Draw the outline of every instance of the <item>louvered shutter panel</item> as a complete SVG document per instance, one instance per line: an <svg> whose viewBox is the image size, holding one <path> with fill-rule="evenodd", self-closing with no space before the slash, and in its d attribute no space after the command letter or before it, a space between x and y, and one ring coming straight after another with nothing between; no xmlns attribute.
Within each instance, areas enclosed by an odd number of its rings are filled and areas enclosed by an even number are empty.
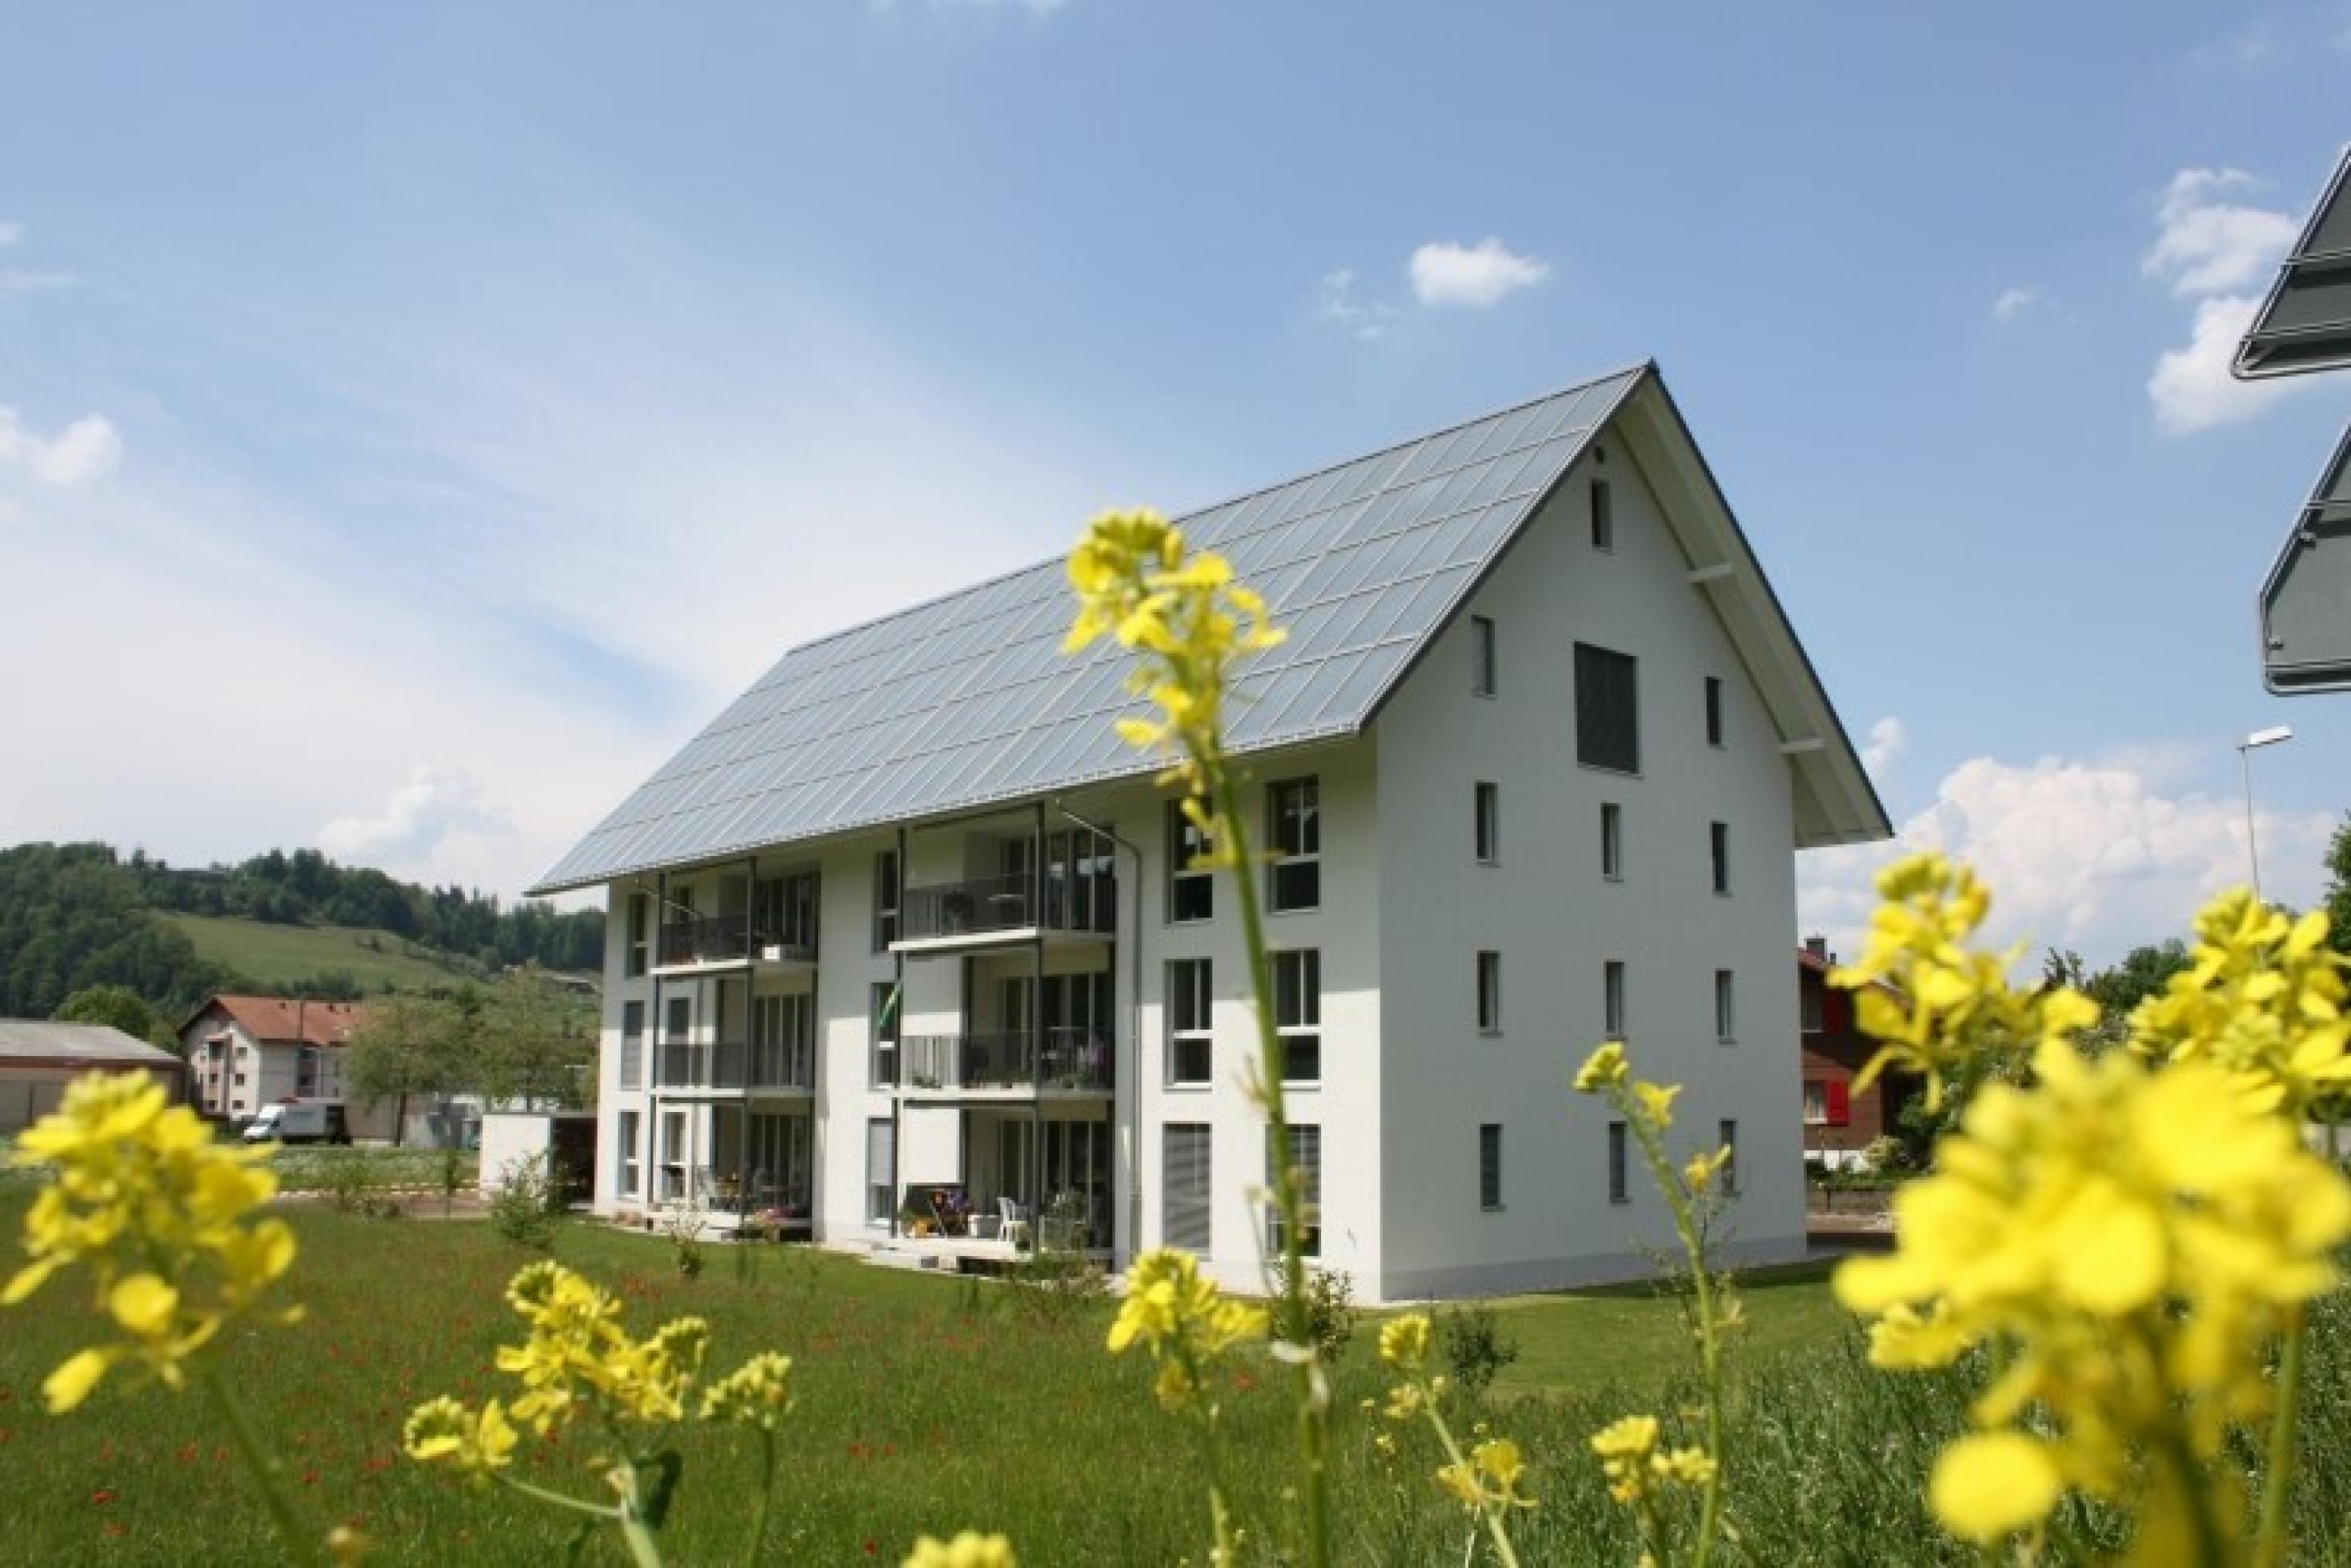
<svg viewBox="0 0 2351 1568"><path fill-rule="evenodd" d="M867 1147L867 1179L870 1189L895 1185L895 1130L893 1122L884 1118L870 1120Z"/></svg>
<svg viewBox="0 0 2351 1568"><path fill-rule="evenodd" d="M1849 1085L1844 1082L1830 1081L1825 1085L1826 1121L1828 1125L1839 1127L1848 1125L1850 1119L1849 1098Z"/></svg>
<svg viewBox="0 0 2351 1568"><path fill-rule="evenodd" d="M1212 1187L1209 1127L1199 1124L1165 1124L1164 1130L1165 1161L1163 1243L1205 1255L1211 1251L1210 1209Z"/></svg>

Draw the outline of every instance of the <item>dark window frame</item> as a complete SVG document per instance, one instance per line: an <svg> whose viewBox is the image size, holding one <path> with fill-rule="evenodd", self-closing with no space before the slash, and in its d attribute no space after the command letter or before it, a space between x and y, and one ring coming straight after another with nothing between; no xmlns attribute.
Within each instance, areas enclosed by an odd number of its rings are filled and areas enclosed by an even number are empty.
<svg viewBox="0 0 2351 1568"><path fill-rule="evenodd" d="M1493 698L1499 695L1499 634L1494 618L1474 614L1471 618L1472 672L1471 691L1473 695L1484 698Z"/></svg>
<svg viewBox="0 0 2351 1568"><path fill-rule="evenodd" d="M1719 677L1708 676L1705 678L1705 716L1707 741L1709 745L1718 749L1725 748L1724 683Z"/></svg>
<svg viewBox="0 0 2351 1568"><path fill-rule="evenodd" d="M1499 865L1499 784L1490 781L1479 781L1473 786L1473 852L1477 863L1485 866Z"/></svg>
<svg viewBox="0 0 2351 1568"><path fill-rule="evenodd" d="M1493 950L1479 950L1476 955L1475 978L1477 1026L1482 1035L1499 1035L1502 1032L1502 981L1500 951Z"/></svg>
<svg viewBox="0 0 2351 1568"><path fill-rule="evenodd" d="M1212 866L1194 868L1194 860L1213 853L1213 841L1183 812L1184 802L1180 799L1167 802L1168 828L1167 833L1166 922L1170 924L1195 924L1207 922L1214 919L1215 870Z"/></svg>
<svg viewBox="0 0 2351 1568"><path fill-rule="evenodd" d="M1731 893L1729 825L1719 821L1710 823L1709 846L1712 891L1719 896L1728 896Z"/></svg>
<svg viewBox="0 0 2351 1568"><path fill-rule="evenodd" d="M1589 490L1590 529L1592 546L1596 552L1614 554L1615 547L1613 508L1613 493L1609 480L1595 477L1591 483Z"/></svg>
<svg viewBox="0 0 2351 1568"><path fill-rule="evenodd" d="M1503 1127L1499 1123L1479 1125L1479 1204L1481 1210L1489 1212L1499 1211L1503 1207Z"/></svg>
<svg viewBox="0 0 2351 1568"><path fill-rule="evenodd" d="M1268 842L1272 855L1267 878L1267 904L1271 913L1302 912L1321 909L1321 813L1319 775L1306 775L1272 783L1267 786ZM1303 806L1291 804L1302 798Z"/></svg>
<svg viewBox="0 0 2351 1568"><path fill-rule="evenodd" d="M1165 1017L1165 1082L1170 1087L1196 1088L1212 1086L1214 1073L1214 1013L1213 960L1207 958L1167 960ZM1202 1054L1196 1075L1182 1070L1187 1048Z"/></svg>

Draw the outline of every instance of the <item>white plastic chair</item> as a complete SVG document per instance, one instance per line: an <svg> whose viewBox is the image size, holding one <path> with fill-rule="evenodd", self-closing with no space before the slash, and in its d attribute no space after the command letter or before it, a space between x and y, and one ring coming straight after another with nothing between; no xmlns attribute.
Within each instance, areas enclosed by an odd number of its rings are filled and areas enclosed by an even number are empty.
<svg viewBox="0 0 2351 1568"><path fill-rule="evenodd" d="M1026 1245L1029 1236L1029 1221L1019 1201L1008 1196L1000 1196L998 1200L1000 1218L998 1231L999 1238L1016 1246Z"/></svg>

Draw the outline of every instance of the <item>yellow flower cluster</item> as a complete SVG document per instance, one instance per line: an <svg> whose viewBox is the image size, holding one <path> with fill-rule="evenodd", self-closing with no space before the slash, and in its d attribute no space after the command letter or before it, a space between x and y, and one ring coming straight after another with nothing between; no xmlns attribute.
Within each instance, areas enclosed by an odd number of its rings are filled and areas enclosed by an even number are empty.
<svg viewBox="0 0 2351 1568"><path fill-rule="evenodd" d="M1148 1347L1159 1369L1154 1390L1165 1407L1181 1408L1198 1394L1198 1381L1207 1364L1233 1346L1263 1336L1269 1321L1265 1310L1223 1297L1216 1285L1199 1273L1196 1258L1180 1249L1160 1248L1140 1254L1129 1268L1126 1294L1108 1335L1108 1351L1119 1355L1139 1342Z"/></svg>
<svg viewBox="0 0 2351 1568"><path fill-rule="evenodd" d="M291 1266L297 1248L292 1232L282 1220L252 1218L276 1193L276 1179L265 1165L274 1147L223 1146L190 1108L170 1105L164 1087L145 1074L90 1073L68 1085L58 1108L22 1133L9 1163L52 1171L24 1220L23 1244L30 1261L0 1292L0 1306L23 1302L59 1272L79 1263L90 1271L92 1296L120 1337L78 1352L52 1372L42 1386L49 1410L60 1414L82 1403L115 1366L132 1361L172 1389L185 1386L185 1360L214 1340Z"/></svg>
<svg viewBox="0 0 2351 1568"><path fill-rule="evenodd" d="M984 1534L966 1530L946 1543L928 1536L922 1537L903 1563L903 1568L1017 1568L1016 1558L1008 1538L1001 1534Z"/></svg>
<svg viewBox="0 0 2351 1568"><path fill-rule="evenodd" d="M620 1304L609 1293L550 1260L528 1265L510 1282L507 1299L529 1327L524 1345L499 1347L495 1365L522 1380L526 1391L512 1405L512 1414L545 1436L580 1403L590 1403L615 1417L646 1423L674 1422L684 1417L685 1392L701 1369L708 1344L708 1324L695 1316L674 1320L643 1341L632 1338L619 1324Z"/></svg>
<svg viewBox="0 0 2351 1568"><path fill-rule="evenodd" d="M1875 1318L1872 1359L1888 1368L1946 1365L1974 1344L1997 1343L2003 1369L1971 1413L1984 1435L1951 1446L1938 1460L1930 1499L1944 1524L1966 1538L1990 1542L2038 1521L2066 1487L2108 1497L2146 1496L2159 1503L2191 1484L2180 1463L2210 1464L2228 1427L2268 1406L2267 1350L2287 1311L2335 1283L2329 1252L2351 1235L2351 1182L2302 1147L2293 1123L2250 1109L2224 1070L2194 1057L2155 1071L2127 1052L2089 1060L2064 1039L2043 1039L2032 1055L2031 1086L1988 1084L1937 1151L1936 1168L1896 1195L1898 1249L1886 1257L1848 1261L1834 1279L1841 1301ZM2152 1479L2135 1468L2145 1454L2180 1460Z"/></svg>
<svg viewBox="0 0 2351 1568"><path fill-rule="evenodd" d="M420 1406L411 1414L403 1428L403 1447L412 1458L423 1462L449 1461L468 1477L486 1486L492 1472L508 1466L519 1436L498 1399L492 1398L476 1413L452 1398L441 1396Z"/></svg>
<svg viewBox="0 0 2351 1568"><path fill-rule="evenodd" d="M1698 1447L1661 1448L1661 1424L1652 1416L1637 1415L1622 1417L1589 1438L1590 1447L1600 1459L1612 1499L1631 1508L1644 1506L1663 1488L1671 1484L1699 1490L1716 1476L1715 1460Z"/></svg>
<svg viewBox="0 0 2351 1568"><path fill-rule="evenodd" d="M2250 1109L2336 1121L2351 1109L2351 1024L2345 1013L2346 961L2327 945L2328 918L2317 910L2293 920L2241 888L2214 900L2199 915L2189 967L2172 977L2164 992L2142 1003L2130 1020L2132 1047L2154 1058L2209 1059L2232 1075Z"/></svg>
<svg viewBox="0 0 2351 1568"><path fill-rule="evenodd" d="M1492 1438L1475 1444L1468 1459L1441 1466L1435 1475L1439 1486L1471 1511L1537 1507L1537 1502L1519 1490L1526 1468L1518 1444L1509 1438Z"/></svg>
<svg viewBox="0 0 2351 1568"><path fill-rule="evenodd" d="M1268 624L1266 605L1256 593L1234 583L1230 565L1214 551L1187 552L1182 532L1155 512L1144 510L1097 515L1068 559L1067 573L1079 602L1079 612L1063 647L1075 653L1107 635L1140 656L1127 684L1158 709L1158 718L1121 720L1117 732L1140 750L1171 746L1180 754L1176 774L1187 784L1188 809L1205 831L1213 831L1197 803L1207 788L1201 763L1221 751L1224 701L1231 665L1247 653L1278 645L1286 634Z"/></svg>
<svg viewBox="0 0 2351 1568"><path fill-rule="evenodd" d="M705 1389L701 1413L705 1420L732 1420L772 1432L790 1407L789 1376L792 1364L789 1357L773 1352L755 1355L735 1372Z"/></svg>
<svg viewBox="0 0 2351 1568"><path fill-rule="evenodd" d="M1855 992L1859 1027L1880 1043L1880 1049L1855 1079L1855 1090L1865 1089L1890 1064L1924 1076L1929 1109L1940 1106L1947 1077L1964 1062L1989 1049L2027 1050L2043 1040L2068 1038L2096 1023L2096 1007L2078 992L2061 986L2023 994L2011 990L2003 978L2017 954L1993 955L1966 946L1989 912L1991 896L1970 869L1932 852L1908 856L1880 873L1876 884L1882 901L1874 913L1865 950L1858 961L1831 971L1830 983Z"/></svg>

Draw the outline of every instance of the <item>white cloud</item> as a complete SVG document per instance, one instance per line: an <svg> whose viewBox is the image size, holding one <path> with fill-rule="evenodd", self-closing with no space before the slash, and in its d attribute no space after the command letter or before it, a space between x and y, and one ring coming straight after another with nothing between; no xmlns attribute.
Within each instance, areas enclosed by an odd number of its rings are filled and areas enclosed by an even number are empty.
<svg viewBox="0 0 2351 1568"><path fill-rule="evenodd" d="M1384 303L1360 301L1354 296L1355 273L1347 267L1331 271L1318 282L1313 320L1335 325L1364 341L1376 341L1384 336L1395 315L1394 307Z"/></svg>
<svg viewBox="0 0 2351 1568"><path fill-rule="evenodd" d="M2007 323L2027 313L2043 302L2044 295L2039 286L2026 285L2007 288L1996 297L1991 308L1991 313L1995 322Z"/></svg>
<svg viewBox="0 0 2351 1568"><path fill-rule="evenodd" d="M22 239L24 232L22 224L12 222L0 222L0 248L15 244Z"/></svg>
<svg viewBox="0 0 2351 1568"><path fill-rule="evenodd" d="M2258 309L2260 299L2248 295L2203 299L2197 304L2189 344L2161 353L2147 385L2159 427L2168 433L2185 434L2251 419L2309 382L2296 379L2238 380L2230 372L2238 348Z"/></svg>
<svg viewBox="0 0 2351 1568"><path fill-rule="evenodd" d="M418 766L406 783L393 791L381 812L371 816L342 816L322 826L316 837L319 847L336 859L393 868L424 865L451 836L461 832L512 833L514 825L509 814L485 802L477 785L465 774Z"/></svg>
<svg viewBox="0 0 2351 1568"><path fill-rule="evenodd" d="M21 462L40 482L57 488L70 488L103 475L120 462L123 450L122 440L110 421L94 413L71 421L55 438L44 439L25 429L15 410L0 405L0 467Z"/></svg>
<svg viewBox="0 0 2351 1568"><path fill-rule="evenodd" d="M2140 264L2147 275L2168 280L2175 295L2190 296L2238 291L2263 277L2295 238L2299 227L2290 214L2222 200L2224 193L2252 188L2257 182L2242 170L2198 168L2179 171L2166 189L2158 209L2158 237Z"/></svg>
<svg viewBox="0 0 2351 1568"><path fill-rule="evenodd" d="M1870 727L1862 757L1865 768L1874 778L1882 777L1899 758L1907 746L1907 728L1898 717L1886 716L1876 721Z"/></svg>
<svg viewBox="0 0 2351 1568"><path fill-rule="evenodd" d="M1489 236L1469 246L1448 241L1430 241L1413 251L1406 271L1416 299L1425 306L1492 306L1512 293L1540 284L1550 275L1552 269L1548 261L1510 252L1499 238Z"/></svg>
<svg viewBox="0 0 2351 1568"><path fill-rule="evenodd" d="M2276 27L2267 19L2262 17L2237 32L2206 43L2190 51L2186 62L2190 72L2202 73L2224 70L2249 71L2264 65L2273 57L2276 47Z"/></svg>
<svg viewBox="0 0 2351 1568"><path fill-rule="evenodd" d="M2184 933L2195 910L2214 893L2249 879L2243 804L2234 794L2175 789L2174 770L2143 753L2091 761L2050 757L2022 766L1982 756L1961 763L1942 779L1931 804L1902 823L1892 844L1807 853L1798 860L1803 929L1832 931L1841 950L1855 951L1875 899L1870 882L1876 869L1901 854L1932 847L1970 862L1982 875L1997 899L1986 929L1991 942L2077 948L2095 963L2109 962L2132 946ZM2303 908L2315 901L2320 888L2322 859L2334 826L2327 815L2262 812L2258 826L2265 895Z"/></svg>
<svg viewBox="0 0 2351 1568"><path fill-rule="evenodd" d="M28 295L74 286L79 280L78 275L69 272L15 270L0 269L0 297Z"/></svg>

